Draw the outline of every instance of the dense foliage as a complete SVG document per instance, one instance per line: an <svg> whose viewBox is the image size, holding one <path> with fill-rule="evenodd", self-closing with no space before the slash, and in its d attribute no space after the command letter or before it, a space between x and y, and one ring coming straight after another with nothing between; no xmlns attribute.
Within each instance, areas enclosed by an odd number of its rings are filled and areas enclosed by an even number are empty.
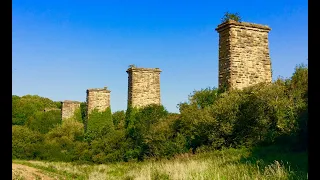
<svg viewBox="0 0 320 180"><path fill-rule="evenodd" d="M35 95L28 95L20 97L13 94L12 99L12 124L15 125L23 125L28 121L34 117L37 112L44 112L45 108L56 108L61 109L61 103L59 102L55 102L47 98L42 97Z"/></svg>
<svg viewBox="0 0 320 180"><path fill-rule="evenodd" d="M130 107L125 111L119 111L112 113L110 107L103 112L95 110L88 116L86 112L86 103L82 103L80 110L76 112L74 117L61 122L61 118L56 111L43 112L44 107L59 108L59 103L37 96L12 96L12 158L27 159L41 159L57 161L82 161L100 163L119 161L126 161L143 160L149 158L169 158L181 153L210 151L227 147L239 148L244 146L249 147L272 145L278 145L288 149L301 150L306 150L307 146L308 100L308 68L303 65L298 65L292 77L287 79L279 78L271 84L259 84L240 90L225 91L215 88L208 88L195 91L189 96L189 101L178 104L180 113L170 113L161 105L151 105L139 109Z"/></svg>

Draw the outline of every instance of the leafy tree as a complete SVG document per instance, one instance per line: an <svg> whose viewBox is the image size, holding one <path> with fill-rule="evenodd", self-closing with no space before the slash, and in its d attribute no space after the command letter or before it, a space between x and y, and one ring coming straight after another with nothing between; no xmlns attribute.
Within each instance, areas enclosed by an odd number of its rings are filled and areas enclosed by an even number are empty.
<svg viewBox="0 0 320 180"><path fill-rule="evenodd" d="M24 117L24 115L19 112L19 105L20 97L15 95L12 95L12 125L23 125L25 120Z"/></svg>
<svg viewBox="0 0 320 180"><path fill-rule="evenodd" d="M104 163L109 162L122 161L124 160L125 152L127 151L127 147L128 145L125 136L125 131L121 130L114 130L108 129L106 133L104 135L94 139L90 144L91 147L92 161L98 163Z"/></svg>
<svg viewBox="0 0 320 180"><path fill-rule="evenodd" d="M175 126L177 122L179 119L179 115L175 114L168 114L167 116L159 120L159 122L157 123L152 124L149 131L146 135L144 140L147 145L149 150L147 154L146 155L150 157L154 157L158 158L163 157L169 158L175 155L176 154L183 153L188 151L188 149L186 145L186 138L180 133L176 131Z"/></svg>
<svg viewBox="0 0 320 180"><path fill-rule="evenodd" d="M204 107L212 105L214 102L218 97L219 93L217 88L213 88L207 87L209 88L202 89L198 91L194 91L192 95L189 95L189 100L191 104L195 104L200 108L204 108Z"/></svg>
<svg viewBox="0 0 320 180"><path fill-rule="evenodd" d="M125 118L126 114L125 111L121 110L123 111L117 111L112 114L112 118L115 129L124 129L125 127Z"/></svg>
<svg viewBox="0 0 320 180"><path fill-rule="evenodd" d="M28 119L33 118L34 114L39 111L43 112L45 108L57 108L57 103L47 98L42 97L35 95L27 95L20 97L13 95L12 98L12 124L15 125L24 125L27 120L28 122Z"/></svg>
<svg viewBox="0 0 320 180"><path fill-rule="evenodd" d="M161 105L158 105L152 104L145 107L139 109L133 108L129 108L127 111L127 137L128 137L131 144L131 147L128 153L127 156L131 156L133 158L138 158L136 159L141 160L143 159L145 155L149 154L149 149L148 145L145 140L146 136L149 132L151 125L154 124L158 123L161 119L166 117L168 114L167 110Z"/></svg>
<svg viewBox="0 0 320 180"><path fill-rule="evenodd" d="M307 65L303 64L300 64L295 67L295 71L292 76L291 79L292 80L288 82L288 88L292 97L295 97L295 101L296 100L300 99L305 101L307 104L308 100L308 69Z"/></svg>
<svg viewBox="0 0 320 180"><path fill-rule="evenodd" d="M88 109L87 104L86 102L81 102L80 104L81 118L84 125L84 128L86 132L87 122L87 117L88 119L87 114L87 109L88 111L87 107Z"/></svg>
<svg viewBox="0 0 320 180"><path fill-rule="evenodd" d="M32 130L35 131L37 131L44 134L46 133L56 125L59 124L61 124L61 111L55 110L51 110L53 111L43 112L44 111L35 112L33 118L30 118L26 125Z"/></svg>
<svg viewBox="0 0 320 180"><path fill-rule="evenodd" d="M296 146L299 148L304 150L307 149L308 139L307 141L308 133L308 66L304 64L300 64L296 66L295 71L292 76L290 82L289 80L287 84L288 86L288 93L295 105L295 108L293 108L297 111L298 119L298 128L296 136L292 138L297 138Z"/></svg>
<svg viewBox="0 0 320 180"><path fill-rule="evenodd" d="M56 101L53 103L55 103L57 108L61 110L62 108L62 103L60 101Z"/></svg>
<svg viewBox="0 0 320 180"><path fill-rule="evenodd" d="M135 107L129 106L128 106L125 117L125 127L126 129L130 129L131 125L132 127L133 125L136 120L136 115L139 111L139 109Z"/></svg>
<svg viewBox="0 0 320 180"><path fill-rule="evenodd" d="M218 149L222 147L227 145L226 137L231 135L233 130L233 126L237 119L236 113L238 112L238 107L241 100L238 91L233 91L221 94L212 104L201 109L199 109L197 104L191 103L181 103L179 106L181 117L178 125L181 129L180 132L186 137L187 143L187 147L192 149L194 153L198 147L205 145L209 145L213 147Z"/></svg>
<svg viewBox="0 0 320 180"><path fill-rule="evenodd" d="M48 140L54 142L58 142L59 140L60 139L67 138L70 142L79 140L78 141L83 139L84 132L83 129L83 124L79 122L71 120L63 120L65 121L61 124L52 129L51 131L46 134L46 140Z"/></svg>
<svg viewBox="0 0 320 180"><path fill-rule="evenodd" d="M105 130L108 129L114 129L114 127L112 119L112 115L110 107L109 107L104 111L100 112L96 109L95 109L89 114L87 122L86 138L89 142L94 139L98 137L103 135Z"/></svg>
<svg viewBox="0 0 320 180"><path fill-rule="evenodd" d="M12 158L15 159L36 159L39 155L42 143L43 143L44 138L45 137L38 132L34 131L33 131L26 127L25 126L13 125L12 128Z"/></svg>
<svg viewBox="0 0 320 180"><path fill-rule="evenodd" d="M77 149L83 149L86 145L86 143L83 143L84 133L83 124L79 122L75 121L71 119L66 119L63 123L57 126L47 133L45 137L45 142L44 146L42 150L41 158L43 159L59 161L72 161L78 159L81 153Z"/></svg>

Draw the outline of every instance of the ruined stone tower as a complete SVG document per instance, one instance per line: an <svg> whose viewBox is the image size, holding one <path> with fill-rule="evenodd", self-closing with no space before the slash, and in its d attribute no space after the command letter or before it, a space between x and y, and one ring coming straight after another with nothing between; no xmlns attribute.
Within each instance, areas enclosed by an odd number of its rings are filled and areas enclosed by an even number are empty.
<svg viewBox="0 0 320 180"><path fill-rule="evenodd" d="M243 22L238 22L230 20L219 25L216 30L219 34L219 88L224 86L228 89L240 89L257 83L264 82L271 83L272 79L271 68L271 63L269 53L268 34L271 29L267 26Z"/></svg>
<svg viewBox="0 0 320 180"><path fill-rule="evenodd" d="M62 120L67 119L68 119L74 116L76 110L79 109L80 109L80 102L76 101L75 101L66 100L62 102Z"/></svg>
<svg viewBox="0 0 320 180"><path fill-rule="evenodd" d="M160 76L161 70L158 68L143 68L131 67L126 71L128 74L128 106L137 107L142 107L151 104L156 104L160 105L161 104L160 93Z"/></svg>
<svg viewBox="0 0 320 180"><path fill-rule="evenodd" d="M111 91L106 88L108 87L103 87L105 88L97 88L89 89L86 91L87 95L86 99L87 101L87 115L89 115L93 109L94 111L95 107L99 112L101 112L105 110L109 107L110 107L110 93Z"/></svg>

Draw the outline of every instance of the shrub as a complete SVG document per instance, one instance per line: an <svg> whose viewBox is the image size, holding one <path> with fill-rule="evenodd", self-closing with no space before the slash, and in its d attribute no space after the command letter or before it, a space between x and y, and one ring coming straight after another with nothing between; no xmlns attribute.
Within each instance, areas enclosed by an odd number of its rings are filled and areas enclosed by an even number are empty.
<svg viewBox="0 0 320 180"><path fill-rule="evenodd" d="M139 160L141 160L150 153L149 151L149 147L146 141L146 137L149 133L151 126L151 125L156 124L163 118L165 118L168 114L167 110L161 105L158 105L152 104L145 107L139 109L135 108L128 108L126 118L126 127L127 125L126 134L128 139L129 137L128 143L129 141L131 145L130 149L131 149L130 154L130 158L136 158Z"/></svg>
<svg viewBox="0 0 320 180"><path fill-rule="evenodd" d="M35 117L33 117L35 113L39 112L43 112L45 108L59 108L56 102L53 101L47 98L42 97L35 95L26 95L21 97L14 95L12 95L12 125L24 125L27 120Z"/></svg>
<svg viewBox="0 0 320 180"><path fill-rule="evenodd" d="M71 161L75 159L79 159L76 155L76 147L78 147L80 142L83 140L84 136L84 131L83 124L79 122L69 119L65 119L62 124L57 126L47 133L45 139L45 143L44 152L42 156L43 159L55 160L59 161Z"/></svg>
<svg viewBox="0 0 320 180"><path fill-rule="evenodd" d="M56 125L59 124L61 124L61 111L57 111L53 110L54 111L42 112L44 111L35 112L31 119L30 117L28 121L26 124L31 130L36 131L37 131L44 134L46 133Z"/></svg>
<svg viewBox="0 0 320 180"><path fill-rule="evenodd" d="M159 120L159 122L151 125L149 132L146 135L144 141L145 143L148 147L148 151L145 155L149 157L154 157L158 158L163 157L169 158L174 156L176 154L183 153L188 151L186 144L186 140L184 136L175 130L176 121L177 121L179 117L171 114Z"/></svg>
<svg viewBox="0 0 320 180"><path fill-rule="evenodd" d="M233 20L239 22L241 21L241 17L240 17L239 13L232 13L226 12L221 20L222 24L223 23L229 20Z"/></svg>
<svg viewBox="0 0 320 180"><path fill-rule="evenodd" d="M105 111L101 112L100 112L96 109L93 110L88 117L86 133L86 139L89 143L90 142L94 139L99 137L100 135L101 137L105 130L106 129L112 129L113 131L114 127L113 125L112 118L111 109L108 107Z"/></svg>
<svg viewBox="0 0 320 180"><path fill-rule="evenodd" d="M124 129L125 127L125 118L126 114L125 111L117 111L112 114L112 118L115 129Z"/></svg>
<svg viewBox="0 0 320 180"><path fill-rule="evenodd" d="M125 137L125 132L122 130L112 130L108 132L105 135L95 139L90 143L91 147L92 160L97 163L102 163L119 161L123 161L124 159L125 153L127 149L127 143Z"/></svg>
<svg viewBox="0 0 320 180"><path fill-rule="evenodd" d="M19 159L34 159L39 155L42 143L43 143L44 136L40 133L35 131L33 131L28 128L24 126L21 126L15 125L13 126L12 127L12 158L14 159L18 158Z"/></svg>

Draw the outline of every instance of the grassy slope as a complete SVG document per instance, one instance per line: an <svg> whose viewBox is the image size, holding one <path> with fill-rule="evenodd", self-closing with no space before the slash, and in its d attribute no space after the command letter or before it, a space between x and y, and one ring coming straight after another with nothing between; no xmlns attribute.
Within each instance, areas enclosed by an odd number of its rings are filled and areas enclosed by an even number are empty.
<svg viewBox="0 0 320 180"><path fill-rule="evenodd" d="M225 149L225 150L199 154L195 155L185 154L169 160L154 161L150 160L143 162L127 162L97 165L54 162L32 161L14 160L12 162L23 164L66 177L69 179L208 179L212 180L217 179L299 179L307 179L308 165L306 152L302 153L288 153L280 152L280 149L272 147L252 150L244 149Z"/></svg>

